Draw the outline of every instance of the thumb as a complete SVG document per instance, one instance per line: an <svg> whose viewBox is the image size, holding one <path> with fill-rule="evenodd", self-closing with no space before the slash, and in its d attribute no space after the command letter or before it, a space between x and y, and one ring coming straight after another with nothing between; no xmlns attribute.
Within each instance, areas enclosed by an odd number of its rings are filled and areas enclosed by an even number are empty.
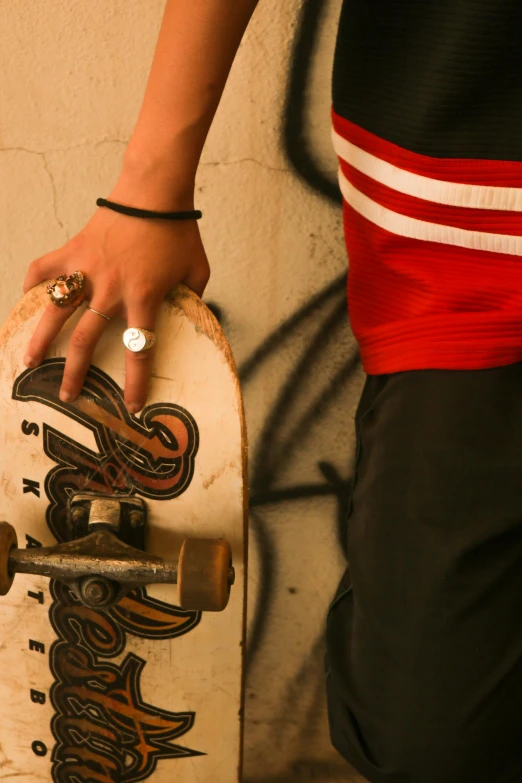
<svg viewBox="0 0 522 783"><path fill-rule="evenodd" d="M208 282L210 277L210 271L208 263L199 264L191 268L188 273L182 281L186 286L192 290L201 298Z"/></svg>

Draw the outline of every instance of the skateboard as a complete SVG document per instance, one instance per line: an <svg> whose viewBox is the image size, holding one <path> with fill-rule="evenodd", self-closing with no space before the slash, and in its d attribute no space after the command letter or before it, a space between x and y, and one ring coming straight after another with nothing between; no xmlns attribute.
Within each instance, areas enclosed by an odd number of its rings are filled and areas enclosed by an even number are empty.
<svg viewBox="0 0 522 783"><path fill-rule="evenodd" d="M48 783L232 783L241 779L246 562L246 440L242 399L232 354L218 323L198 297L182 285L163 303L157 326L153 373L147 405L139 414L128 414L123 401L124 369L123 322L111 320L95 352L81 396L74 403L63 403L58 396L69 336L80 314L74 314L40 366L28 370L23 364L24 349L48 300L44 284L34 288L16 305L0 332L0 714L0 780Z"/></svg>

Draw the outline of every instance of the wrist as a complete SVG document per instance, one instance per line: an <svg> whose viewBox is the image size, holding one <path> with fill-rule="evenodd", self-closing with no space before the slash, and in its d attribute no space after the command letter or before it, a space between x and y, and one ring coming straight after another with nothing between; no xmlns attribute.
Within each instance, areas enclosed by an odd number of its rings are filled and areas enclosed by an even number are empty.
<svg viewBox="0 0 522 783"><path fill-rule="evenodd" d="M127 150L120 175L112 191L106 198L127 205L143 209L158 211L192 210L194 205L195 172L188 166L180 166L178 161L169 160L165 157L157 157L145 154L137 154L133 151Z"/></svg>

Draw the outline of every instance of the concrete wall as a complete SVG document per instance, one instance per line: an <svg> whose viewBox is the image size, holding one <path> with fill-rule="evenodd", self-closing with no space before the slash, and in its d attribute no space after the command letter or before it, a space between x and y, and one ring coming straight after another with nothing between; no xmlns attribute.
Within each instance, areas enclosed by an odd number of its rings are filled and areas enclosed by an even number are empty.
<svg viewBox="0 0 522 783"><path fill-rule="evenodd" d="M323 631L327 606L343 568L343 517L352 465L353 417L362 381L355 345L348 326L345 302L345 262L335 160L330 143L330 71L340 0L261 1L242 45L207 144L199 174L197 205L206 213L201 226L213 273L205 298L217 306L242 374L251 446L251 550L245 776L249 783L357 780L329 745L323 690ZM0 316L3 320L19 294L28 263L63 244L83 227L95 209L95 197L107 194L115 180L139 110L165 0L24 0L0 0L0 212L2 229L0 233Z"/></svg>

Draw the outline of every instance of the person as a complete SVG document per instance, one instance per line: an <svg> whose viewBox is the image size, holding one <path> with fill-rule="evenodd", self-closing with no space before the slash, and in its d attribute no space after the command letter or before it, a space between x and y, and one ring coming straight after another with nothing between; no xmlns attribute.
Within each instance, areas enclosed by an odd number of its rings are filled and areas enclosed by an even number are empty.
<svg viewBox="0 0 522 783"><path fill-rule="evenodd" d="M336 749L371 783L517 783L522 779L522 317L522 6L515 0L343 0L333 71L333 128L349 260L348 295L349 314L366 377L356 416L356 463L347 532L349 566L330 605L327 619L326 686L331 739ZM152 212L193 210L194 172L237 49L256 4L255 0L168 0L143 103L111 201ZM74 239L30 265L25 290L46 279L83 270L88 304L70 340L61 392L63 400L78 396L95 345L109 317L123 317L129 326L153 331L159 301L180 280L202 295L210 270L195 221L147 220L101 208ZM129 411L138 411L145 403L151 351L127 352L125 399ZM36 365L74 308L48 305L27 349L27 365Z"/></svg>

